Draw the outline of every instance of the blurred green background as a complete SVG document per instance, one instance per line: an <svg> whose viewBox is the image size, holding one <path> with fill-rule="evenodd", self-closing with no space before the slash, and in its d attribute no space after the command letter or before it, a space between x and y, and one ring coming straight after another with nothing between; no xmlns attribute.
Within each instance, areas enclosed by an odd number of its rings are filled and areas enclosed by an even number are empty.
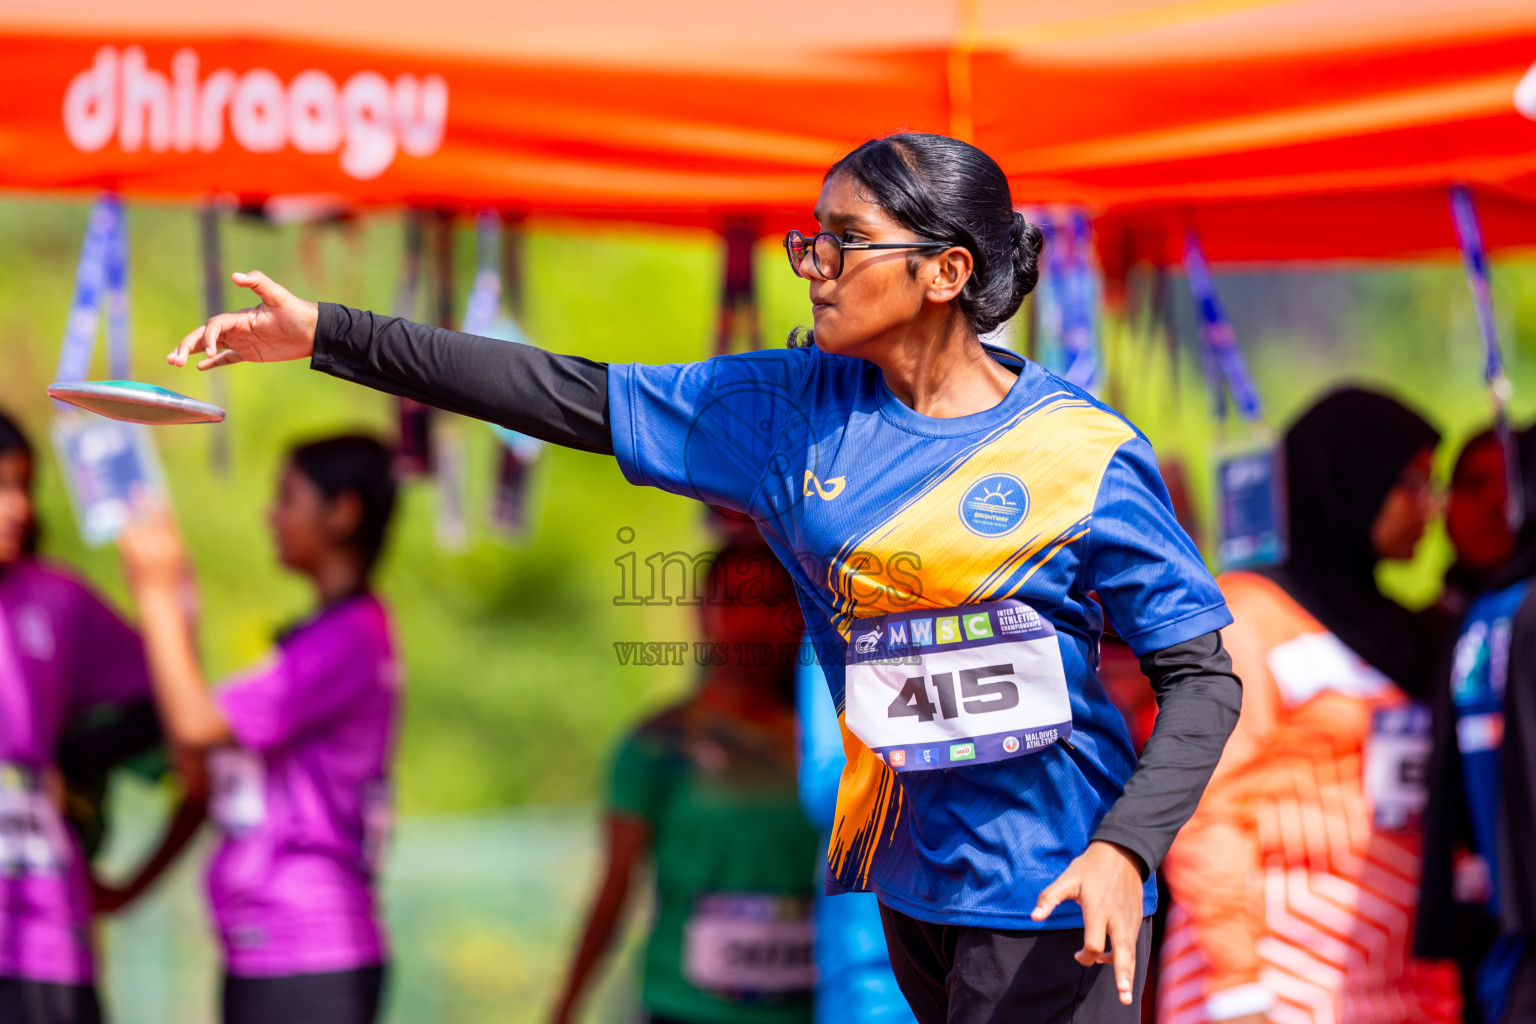
<svg viewBox="0 0 1536 1024"><path fill-rule="evenodd" d="M408 484L382 576L407 663L408 697L397 772L401 826L385 887L397 945L393 1021L534 1021L543 1018L596 870L593 801L619 731L688 688L693 668L620 666L614 642L693 639L689 610L673 606L617 607L620 556L706 549L708 534L693 502L628 486L611 459L549 447L533 471L529 531L515 543L486 526L495 468L494 439L481 424L444 417L441 426L465 444L470 466L470 543L461 551L444 550L435 537L436 492L428 481ZM1277 430L1327 388L1345 380L1383 385L1426 412L1447 434L1441 464L1489 417L1474 315L1459 266L1444 265L1220 275L1218 283ZM222 426L161 430L154 435L203 587L203 654L214 678L261 658L279 629L305 613L309 595L275 566L264 518L282 453L291 442L346 428L391 429L393 400L290 364L223 371L230 420ZM711 350L721 263L717 240L706 234L536 224L528 234L525 329L544 347L597 358L656 362L700 358ZM124 595L114 550L82 547L46 439L49 411L43 392L57 359L88 204L40 198L0 202L0 405L22 418L46 453L39 487L46 553L75 565L116 599ZM211 1021L214 965L193 866L107 931L107 993L119 1022ZM402 219L379 214L337 226L277 228L230 216L222 229L225 269L262 269L300 294L389 312L401 269ZM1144 429L1166 459L1182 461L1203 510L1208 508L1212 446L1243 431L1213 423L1193 357L1194 315L1175 280L1184 356L1176 369L1165 345L1119 320L1105 325L1106 398ZM165 367L163 354L203 317L197 217L189 207L131 204L131 314L135 376L200 397L212 397L209 376ZM1536 262L1500 261L1493 286L1521 423L1536 410ZM777 242L765 241L757 254L765 340L774 345L807 316L804 285L789 273ZM1412 563L1383 571L1388 589L1413 604L1431 600L1449 554L1437 528ZM162 796L129 786L122 794L111 863L123 865L156 827ZM620 966L591 1005L589 1021L626 1020L631 966ZM467 220L457 234L457 310L473 275L473 233ZM215 432L226 431L232 459L228 473L214 472L211 456ZM241 290L227 286L229 307L250 304Z"/></svg>

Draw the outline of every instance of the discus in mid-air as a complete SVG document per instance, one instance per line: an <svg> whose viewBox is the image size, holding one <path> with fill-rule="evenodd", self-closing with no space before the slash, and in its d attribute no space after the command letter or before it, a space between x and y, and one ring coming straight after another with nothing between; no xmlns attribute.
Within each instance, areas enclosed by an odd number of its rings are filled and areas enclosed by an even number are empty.
<svg viewBox="0 0 1536 1024"><path fill-rule="evenodd" d="M219 407L153 384L122 380L59 382L48 385L47 392L50 397L111 419L149 425L171 425L223 422L226 412Z"/></svg>

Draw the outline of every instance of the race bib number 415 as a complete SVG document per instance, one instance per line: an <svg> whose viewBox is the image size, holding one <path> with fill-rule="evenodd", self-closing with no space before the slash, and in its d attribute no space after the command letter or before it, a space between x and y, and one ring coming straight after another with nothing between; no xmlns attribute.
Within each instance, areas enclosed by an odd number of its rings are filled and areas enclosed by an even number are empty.
<svg viewBox="0 0 1536 1024"><path fill-rule="evenodd" d="M896 771L927 770L991 762L1038 752L1071 734L1071 712L1059 642L1053 626L1029 605L1010 600L940 611L902 612L857 621L849 641L846 670L846 723L849 729Z"/></svg>

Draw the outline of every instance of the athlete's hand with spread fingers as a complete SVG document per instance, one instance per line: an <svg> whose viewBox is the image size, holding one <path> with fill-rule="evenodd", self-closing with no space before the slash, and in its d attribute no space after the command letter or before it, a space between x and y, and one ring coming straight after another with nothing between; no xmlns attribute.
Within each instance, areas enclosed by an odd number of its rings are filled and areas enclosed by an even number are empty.
<svg viewBox="0 0 1536 1024"><path fill-rule="evenodd" d="M199 371L243 361L274 362L307 358L312 355L319 310L317 303L300 299L259 271L233 273L234 284L251 289L261 301L258 306L214 316L204 325L190 332L167 357L167 363L184 367L192 353L201 350L204 356L197 364Z"/></svg>
<svg viewBox="0 0 1536 1024"><path fill-rule="evenodd" d="M1033 921L1044 921L1063 900L1074 900L1081 905L1084 924L1084 947L1073 956L1080 964L1113 963L1118 993L1122 1004L1129 1005L1133 1002L1138 937L1143 918L1143 883L1139 859L1129 851L1113 843L1095 840L1042 892L1032 913Z"/></svg>

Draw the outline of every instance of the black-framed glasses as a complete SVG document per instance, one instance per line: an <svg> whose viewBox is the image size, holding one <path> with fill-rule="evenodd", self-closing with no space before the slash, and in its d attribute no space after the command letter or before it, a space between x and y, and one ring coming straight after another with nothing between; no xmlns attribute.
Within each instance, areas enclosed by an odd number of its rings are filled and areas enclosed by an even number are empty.
<svg viewBox="0 0 1536 1024"><path fill-rule="evenodd" d="M954 243L935 241L897 242L845 242L831 232L820 232L809 238L797 230L790 230L783 241L791 266L796 275L803 277L800 268L808 254L818 277L829 280L839 278L844 266L843 252L853 250L947 249L953 247Z"/></svg>

